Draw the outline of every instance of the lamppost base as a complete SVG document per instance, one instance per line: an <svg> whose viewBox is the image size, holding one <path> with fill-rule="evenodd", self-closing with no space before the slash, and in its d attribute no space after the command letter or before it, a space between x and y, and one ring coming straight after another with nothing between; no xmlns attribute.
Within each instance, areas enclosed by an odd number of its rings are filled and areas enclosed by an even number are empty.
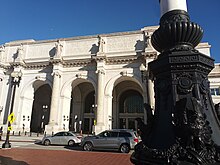
<svg viewBox="0 0 220 165"><path fill-rule="evenodd" d="M219 146L213 146L214 150L206 150L206 148L205 148L201 151L200 152L190 148L184 148L177 142L167 149L154 149L147 147L142 141L135 146L135 149L130 158L131 162L135 165L195 165L193 164L200 165L220 165L220 161L219 154L220 154L219 150ZM215 154L212 152L216 152Z"/></svg>
<svg viewBox="0 0 220 165"><path fill-rule="evenodd" d="M3 143L2 146L2 148L11 148L11 143Z"/></svg>

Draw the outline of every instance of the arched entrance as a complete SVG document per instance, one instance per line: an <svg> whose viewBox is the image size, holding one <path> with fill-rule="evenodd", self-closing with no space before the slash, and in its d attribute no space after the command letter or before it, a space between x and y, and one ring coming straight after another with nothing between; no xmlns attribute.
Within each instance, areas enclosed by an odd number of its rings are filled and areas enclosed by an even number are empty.
<svg viewBox="0 0 220 165"><path fill-rule="evenodd" d="M95 113L96 107L94 103L95 103L95 92L93 91L89 93L85 98L85 104L84 113L84 117L83 132L87 132L90 133L94 132L94 127Z"/></svg>
<svg viewBox="0 0 220 165"><path fill-rule="evenodd" d="M85 79L78 79L77 82L73 82L73 84L75 83L79 83L76 86L72 85L71 101L70 110L69 131L70 130L77 132L83 131L85 133L92 133L92 131L94 123L95 115L93 105L94 107L95 101L95 91L93 86L92 83L89 82L84 80ZM81 81L81 83L78 82Z"/></svg>
<svg viewBox="0 0 220 165"><path fill-rule="evenodd" d="M34 85L35 87L34 98L32 110L31 120L30 127L30 131L33 132L43 132L45 129L45 125L47 125L49 121L50 110L51 96L52 91L51 90L50 86L47 84L41 85L41 86L37 88L36 86L39 85L39 81L37 84L36 81ZM35 89L36 88L38 89Z"/></svg>
<svg viewBox="0 0 220 165"><path fill-rule="evenodd" d="M143 98L140 93L134 90L128 90L124 92L123 92L120 97L119 100L119 128L124 129L130 129L137 130L137 123L135 122L135 118L140 117L144 118L143 117L143 113L144 108L143 105L144 103Z"/></svg>
<svg viewBox="0 0 220 165"><path fill-rule="evenodd" d="M113 119L112 124L112 128L128 129L132 129L137 130L137 122L134 120L137 118L142 118L144 122L145 120L144 107L143 90L136 80L130 77L122 77L115 82L116 86L115 84L113 91L112 109Z"/></svg>

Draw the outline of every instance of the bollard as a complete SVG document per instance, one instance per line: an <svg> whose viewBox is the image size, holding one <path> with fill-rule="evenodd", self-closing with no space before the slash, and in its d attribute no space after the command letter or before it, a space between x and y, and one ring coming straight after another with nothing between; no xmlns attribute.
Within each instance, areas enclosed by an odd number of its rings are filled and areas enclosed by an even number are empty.
<svg viewBox="0 0 220 165"><path fill-rule="evenodd" d="M14 135L14 130L12 133L13 137Z"/></svg>
<svg viewBox="0 0 220 165"><path fill-rule="evenodd" d="M32 132L30 132L30 136L32 136Z"/></svg>
<svg viewBox="0 0 220 165"><path fill-rule="evenodd" d="M20 130L18 135L20 136L21 135Z"/></svg>
<svg viewBox="0 0 220 165"><path fill-rule="evenodd" d="M25 136L27 134L26 130L25 132Z"/></svg>

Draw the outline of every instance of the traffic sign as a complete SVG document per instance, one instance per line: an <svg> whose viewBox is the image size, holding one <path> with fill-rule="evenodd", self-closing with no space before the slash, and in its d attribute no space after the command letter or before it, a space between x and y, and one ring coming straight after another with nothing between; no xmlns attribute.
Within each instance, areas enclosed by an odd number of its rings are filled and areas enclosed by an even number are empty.
<svg viewBox="0 0 220 165"><path fill-rule="evenodd" d="M11 131L12 130L12 126L9 126L8 129L8 131Z"/></svg>
<svg viewBox="0 0 220 165"><path fill-rule="evenodd" d="M13 111L8 117L8 121L12 124L15 120L15 116Z"/></svg>

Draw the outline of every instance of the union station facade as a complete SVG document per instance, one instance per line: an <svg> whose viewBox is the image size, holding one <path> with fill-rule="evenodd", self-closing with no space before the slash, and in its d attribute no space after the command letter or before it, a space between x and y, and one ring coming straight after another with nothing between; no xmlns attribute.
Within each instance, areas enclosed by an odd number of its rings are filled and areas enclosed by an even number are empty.
<svg viewBox="0 0 220 165"><path fill-rule="evenodd" d="M150 104L153 110L154 108L153 76L149 72L147 67L149 62L157 58L158 52L154 50L151 44L151 35L159 27L155 26L150 26L137 31L125 32L88 36L39 41L31 40L13 41L0 46L0 125L6 131L9 113L12 108L16 120L12 124L12 131L19 132L41 132L45 131L48 133L64 130L70 130L78 132L82 130L83 133L98 133L106 129L121 128L137 129L137 124L134 119L140 116L146 123L147 115L144 109L144 103ZM216 63L216 66L210 74L210 80L211 92L215 104L220 102L220 96L219 92L220 82L220 65ZM210 57L210 45L207 43L200 43L196 49ZM14 89L12 81L12 72L21 73L21 78Z"/></svg>

